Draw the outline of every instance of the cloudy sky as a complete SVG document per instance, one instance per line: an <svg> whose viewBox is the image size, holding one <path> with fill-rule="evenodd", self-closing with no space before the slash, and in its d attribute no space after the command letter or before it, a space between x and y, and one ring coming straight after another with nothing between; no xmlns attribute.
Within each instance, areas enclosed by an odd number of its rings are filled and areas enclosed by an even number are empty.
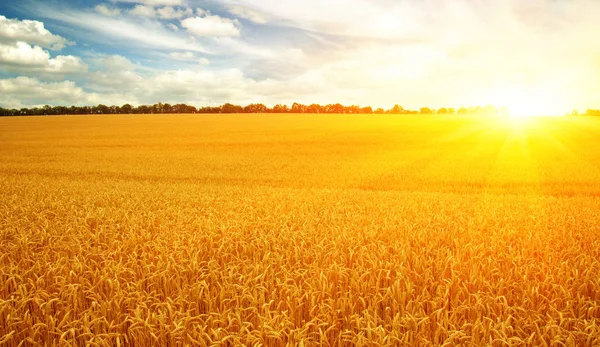
<svg viewBox="0 0 600 347"><path fill-rule="evenodd" d="M16 108L41 105L152 104L157 102L184 103L199 106L230 102L243 105L258 102L271 106L278 103L344 103L389 108L397 103L407 108L480 105L490 104L548 112L564 113L573 109L600 108L600 0L218 0L9 0L0 2L0 107Z"/></svg>

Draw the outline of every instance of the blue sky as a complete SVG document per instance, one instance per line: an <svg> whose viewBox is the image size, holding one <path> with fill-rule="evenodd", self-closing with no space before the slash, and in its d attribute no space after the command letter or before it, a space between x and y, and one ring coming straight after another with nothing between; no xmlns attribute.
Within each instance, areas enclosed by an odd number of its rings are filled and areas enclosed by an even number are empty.
<svg viewBox="0 0 600 347"><path fill-rule="evenodd" d="M346 0L233 0L211 1L189 0L21 0L0 2L0 106L17 108L51 104L149 104L160 102L217 105L227 102L242 104L260 102L271 106L278 103L335 103L369 105L388 108L397 103L409 108L496 104L526 111L544 113L562 113L575 108L600 108L600 2L593 0Z"/></svg>

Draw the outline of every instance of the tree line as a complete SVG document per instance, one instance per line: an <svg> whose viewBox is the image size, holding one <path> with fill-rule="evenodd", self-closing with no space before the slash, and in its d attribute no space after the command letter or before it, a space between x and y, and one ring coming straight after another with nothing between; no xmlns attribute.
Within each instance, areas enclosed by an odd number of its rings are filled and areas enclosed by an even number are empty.
<svg viewBox="0 0 600 347"><path fill-rule="evenodd" d="M578 116L582 115L587 116L600 116L600 110L589 109L584 113L580 113L576 110L569 114L567 115Z"/></svg>
<svg viewBox="0 0 600 347"><path fill-rule="evenodd" d="M362 107L357 105L345 106L340 103L324 105L314 104L308 105L293 103L291 107L279 103L271 108L259 103L255 103L243 106L226 103L220 106L207 106L198 108L184 104L172 104L159 102L153 105L146 105L134 106L127 104L120 106L109 106L101 104L94 106L54 106L46 105L42 107L11 109L0 108L0 116L30 116L53 115L82 115L105 114L220 114L243 113L300 113L323 114L419 114L430 115L434 114L445 115L468 115L472 114L483 115L499 115L508 114L508 109L489 106L462 107L457 109L444 107L437 109L423 107L417 110L406 109L397 104L388 110L381 108L374 109L370 106ZM600 110L587 110L583 115L600 116ZM580 115L576 110L568 115Z"/></svg>
<svg viewBox="0 0 600 347"><path fill-rule="evenodd" d="M46 105L42 107L11 109L0 108L0 116L29 116L52 115L82 115L105 114L214 114L247 113L298 113L331 114L466 114L483 114L496 115L505 111L492 106L479 107L443 108L436 109L425 107L415 110L406 109L398 105L386 110L382 108L373 109L371 106L363 107L356 105L346 106L339 103L324 105L314 104L308 105L293 103L291 107L287 105L277 104L271 108L259 103L255 103L243 106L226 103L220 106L207 106L198 108L184 104L159 103L152 105L146 105L134 106L127 104L120 106L109 106L101 104L94 106L54 106Z"/></svg>

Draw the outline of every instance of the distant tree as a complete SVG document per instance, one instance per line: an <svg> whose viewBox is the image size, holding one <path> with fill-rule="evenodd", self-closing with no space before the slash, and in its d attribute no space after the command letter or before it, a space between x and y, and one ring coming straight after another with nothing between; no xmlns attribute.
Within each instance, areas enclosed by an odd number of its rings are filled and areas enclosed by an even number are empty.
<svg viewBox="0 0 600 347"><path fill-rule="evenodd" d="M349 106L344 107L344 109L343 113L348 114L359 114L361 110L359 106L353 105Z"/></svg>
<svg viewBox="0 0 600 347"><path fill-rule="evenodd" d="M441 115L445 115L449 113L447 108L440 108L439 110L438 108L437 114Z"/></svg>
<svg viewBox="0 0 600 347"><path fill-rule="evenodd" d="M207 107L202 107L198 109L198 113L205 114L209 114L220 113L221 111L221 107L213 107L205 106Z"/></svg>
<svg viewBox="0 0 600 347"><path fill-rule="evenodd" d="M166 103L162 105L161 113L167 113L165 114L173 113L172 105L168 104L170 103Z"/></svg>
<svg viewBox="0 0 600 347"><path fill-rule="evenodd" d="M46 105L42 107L40 115L52 115L53 108L50 105Z"/></svg>
<svg viewBox="0 0 600 347"><path fill-rule="evenodd" d="M15 115L13 111L13 110L6 109L4 108L0 108L0 116L11 116Z"/></svg>
<svg viewBox="0 0 600 347"><path fill-rule="evenodd" d="M315 114L324 113L323 107L321 105L317 104L311 104L311 105L307 107L306 112L309 113Z"/></svg>
<svg viewBox="0 0 600 347"><path fill-rule="evenodd" d="M463 107L461 107L457 112L457 114L461 115L465 115L469 113L469 110L467 108Z"/></svg>
<svg viewBox="0 0 600 347"><path fill-rule="evenodd" d="M122 111L119 113L126 114L131 114L133 109L133 108L130 104L126 104L122 106L120 111Z"/></svg>
<svg viewBox="0 0 600 347"><path fill-rule="evenodd" d="M332 114L340 114L344 113L344 106L338 103L336 104L330 104L326 106L326 112Z"/></svg>
<svg viewBox="0 0 600 347"><path fill-rule="evenodd" d="M374 112L374 114L384 114L385 112L386 111L382 108L377 108Z"/></svg>
<svg viewBox="0 0 600 347"><path fill-rule="evenodd" d="M588 109L585 114L587 116L600 116L600 110L598 110Z"/></svg>
<svg viewBox="0 0 600 347"><path fill-rule="evenodd" d="M485 115L491 116L495 116L498 115L499 111L496 107L491 105L488 105L483 108L482 113Z"/></svg>
<svg viewBox="0 0 600 347"><path fill-rule="evenodd" d="M455 114L456 112L454 108L448 108L448 114Z"/></svg>
<svg viewBox="0 0 600 347"><path fill-rule="evenodd" d="M221 113L228 113L226 114L235 113L241 113L243 112L243 108L242 107L238 105L234 105L229 103L227 103L221 106Z"/></svg>
<svg viewBox="0 0 600 347"><path fill-rule="evenodd" d="M274 106L272 110L273 110L273 113L289 113L289 109L287 105L282 105L278 104Z"/></svg>
<svg viewBox="0 0 600 347"><path fill-rule="evenodd" d="M92 112L95 114L108 114L110 109L109 108L108 106L101 104L98 105L93 107L92 108Z"/></svg>
<svg viewBox="0 0 600 347"><path fill-rule="evenodd" d="M244 113L266 113L270 110L263 104L250 104L246 106L243 108Z"/></svg>
<svg viewBox="0 0 600 347"><path fill-rule="evenodd" d="M293 103L293 104L290 110L291 113L305 113L307 108L305 105L297 103Z"/></svg>
<svg viewBox="0 0 600 347"><path fill-rule="evenodd" d="M395 104L391 109L386 112L386 113L393 114L401 114L405 113L405 111L403 107L398 105L399 104Z"/></svg>
<svg viewBox="0 0 600 347"><path fill-rule="evenodd" d="M373 114L373 110L371 106L369 106L361 108L360 112L363 114Z"/></svg>
<svg viewBox="0 0 600 347"><path fill-rule="evenodd" d="M422 114L432 114L434 113L433 110L428 107L423 107L421 108L419 113Z"/></svg>

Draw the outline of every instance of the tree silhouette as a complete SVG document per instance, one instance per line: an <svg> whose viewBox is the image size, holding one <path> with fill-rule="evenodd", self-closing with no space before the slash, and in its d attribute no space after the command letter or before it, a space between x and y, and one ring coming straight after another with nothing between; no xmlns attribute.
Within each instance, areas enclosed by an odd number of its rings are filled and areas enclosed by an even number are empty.
<svg viewBox="0 0 600 347"><path fill-rule="evenodd" d="M382 108L374 109L370 106L363 107L356 105L345 106L339 103L324 105L324 106L314 103L308 106L295 102L290 109L287 105L278 104L270 108L260 103L255 103L243 106L227 103L220 106L206 106L198 108L182 103L173 105L159 102L153 105L144 105L134 106L127 104L120 106L99 104L95 106L53 106L47 105L40 107L13 109L0 108L0 116L59 115L100 114L161 114L165 113L184 114L192 114L199 113L203 114L220 113L226 114L239 113L304 113L319 114L323 113L336 114L418 114L431 115L435 114L442 115L509 115L508 109L504 107L499 109L492 105L469 107L462 107L458 109L442 107L437 111L428 107L423 107L418 110L420 111L405 109L397 104L387 111ZM582 115L595 116L600 116L600 110L589 109ZM579 115L579 111L575 110L567 115Z"/></svg>

